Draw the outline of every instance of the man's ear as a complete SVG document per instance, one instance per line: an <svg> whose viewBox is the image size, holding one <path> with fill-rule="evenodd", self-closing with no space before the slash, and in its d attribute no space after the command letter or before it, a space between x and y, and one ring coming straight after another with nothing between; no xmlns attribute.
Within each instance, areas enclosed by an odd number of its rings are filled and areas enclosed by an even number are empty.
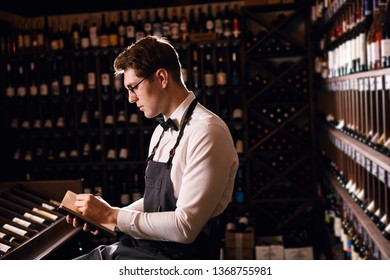
<svg viewBox="0 0 390 280"><path fill-rule="evenodd" d="M156 71L156 75L161 84L162 88L166 88L168 85L169 79L168 81L169 75L169 74L166 69L161 68Z"/></svg>

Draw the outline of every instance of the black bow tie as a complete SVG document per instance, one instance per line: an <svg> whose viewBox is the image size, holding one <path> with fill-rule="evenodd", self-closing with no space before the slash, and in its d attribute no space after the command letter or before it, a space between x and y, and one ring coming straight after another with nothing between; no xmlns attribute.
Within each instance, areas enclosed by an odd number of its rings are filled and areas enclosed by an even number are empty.
<svg viewBox="0 0 390 280"><path fill-rule="evenodd" d="M166 131L170 128L172 128L176 131L178 131L178 128L171 118L167 119L167 121L164 121L164 120L163 116L159 116L156 118L160 125L163 127L164 131Z"/></svg>

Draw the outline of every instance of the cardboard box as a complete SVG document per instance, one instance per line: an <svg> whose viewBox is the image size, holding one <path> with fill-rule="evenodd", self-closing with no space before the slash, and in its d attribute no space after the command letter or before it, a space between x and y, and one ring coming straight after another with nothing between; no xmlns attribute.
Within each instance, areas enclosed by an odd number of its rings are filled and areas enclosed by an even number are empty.
<svg viewBox="0 0 390 280"><path fill-rule="evenodd" d="M225 247L230 248L249 248L253 249L254 247L254 232L252 231L243 233L239 233L227 231L225 233Z"/></svg>
<svg viewBox="0 0 390 280"><path fill-rule="evenodd" d="M291 248L285 248L284 251L284 256L286 260L313 260L314 258L313 251L313 247L309 246L310 247Z"/></svg>
<svg viewBox="0 0 390 280"><path fill-rule="evenodd" d="M284 249L283 245L264 245L262 246L256 246L255 249L255 256L256 260L283 260L284 258Z"/></svg>
<svg viewBox="0 0 390 280"><path fill-rule="evenodd" d="M225 259L230 260L252 260L254 259L253 252L253 248L226 248L225 251Z"/></svg>

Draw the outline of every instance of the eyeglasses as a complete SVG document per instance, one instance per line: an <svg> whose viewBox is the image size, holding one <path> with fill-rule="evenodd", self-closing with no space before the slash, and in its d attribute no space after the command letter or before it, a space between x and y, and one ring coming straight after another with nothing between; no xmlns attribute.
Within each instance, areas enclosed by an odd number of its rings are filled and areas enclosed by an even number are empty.
<svg viewBox="0 0 390 280"><path fill-rule="evenodd" d="M137 97L138 97L137 93L135 91L138 86L145 80L149 78L153 73L154 75L154 72L151 73L145 77L134 86L132 88L129 84L128 89L128 90Z"/></svg>

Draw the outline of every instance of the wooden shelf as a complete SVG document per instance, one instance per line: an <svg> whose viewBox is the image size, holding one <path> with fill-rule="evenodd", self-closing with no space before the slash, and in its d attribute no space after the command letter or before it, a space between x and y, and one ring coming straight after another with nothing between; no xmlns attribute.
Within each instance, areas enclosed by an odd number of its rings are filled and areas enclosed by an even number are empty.
<svg viewBox="0 0 390 280"><path fill-rule="evenodd" d="M344 204L351 212L354 217L358 220L361 226L362 227L358 229L359 233L367 236L370 241L371 239L372 251L375 258L380 259L390 259L390 242L383 236L379 230L371 220L356 203L347 192L340 184L337 180L331 173L328 169L324 172L325 177L334 188L338 194L342 199Z"/></svg>
<svg viewBox="0 0 390 280"><path fill-rule="evenodd" d="M338 139L343 143L350 147L354 150L358 152L367 160L367 159L389 173L390 173L390 158L377 151L355 139L347 135L342 132L335 129L329 127L323 126L323 131L329 136L334 137Z"/></svg>

